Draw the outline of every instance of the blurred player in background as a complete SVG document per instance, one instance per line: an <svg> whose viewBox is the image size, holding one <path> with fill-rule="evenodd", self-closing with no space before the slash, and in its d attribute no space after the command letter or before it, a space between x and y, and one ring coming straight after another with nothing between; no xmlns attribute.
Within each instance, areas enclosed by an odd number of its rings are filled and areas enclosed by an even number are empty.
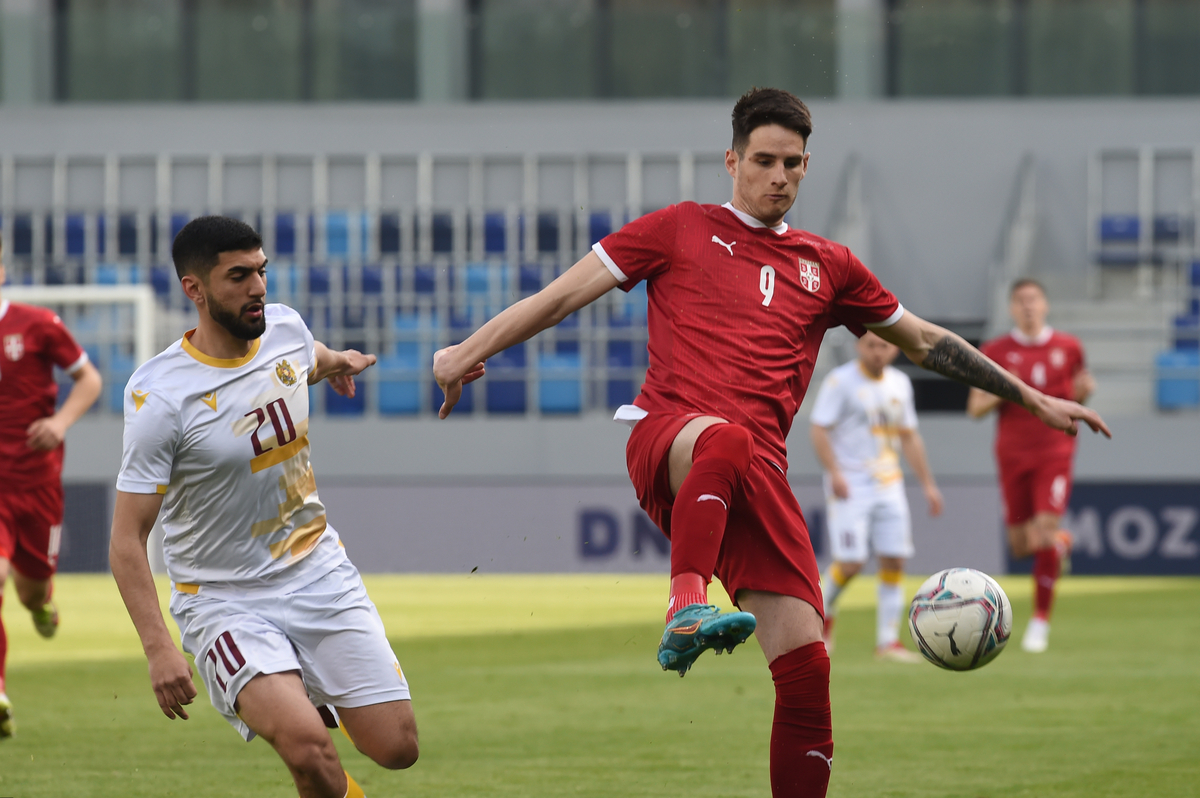
<svg viewBox="0 0 1200 798"><path fill-rule="evenodd" d="M774 796L825 796L831 770L833 749L829 695L829 659L822 640L823 606L818 569L801 511L787 480L786 436L805 393L825 330L845 323L861 334L867 325L900 347L917 363L1024 404L1056 428L1075 432L1075 418L1103 428L1095 412L1041 394L1003 372L954 334L911 315L845 247L789 227L784 220L810 161L805 145L813 127L807 107L793 95L776 89L753 89L733 109L733 140L724 162L733 180L733 201L722 206L685 202L645 215L598 242L591 252L540 292L505 309L462 343L436 352L433 372L446 397L439 415L446 418L460 398L463 384L483 375L485 359L535 335L610 291L648 281L649 371L634 405L620 407L615 418L633 426L627 447L628 469L642 507L672 541L667 627L659 647L659 664L683 674L706 648L732 649L755 630L777 687L771 746L771 781ZM724 614L707 603L707 585L715 573L743 612Z"/></svg>
<svg viewBox="0 0 1200 798"><path fill-rule="evenodd" d="M1033 573L1035 592L1034 614L1021 640L1024 651L1041 652L1048 648L1049 622L1056 582L1071 546L1071 536L1060 528L1071 490L1075 440L1046 429L1028 410L983 391L973 389L968 396L968 414L978 419L997 409L999 413L995 449L1006 515L1008 542L1013 559L1034 556ZM1076 338L1046 325L1049 306L1043 286L1031 279L1022 279L1013 284L1010 295L1010 312L1016 326L1009 334L985 343L981 351L1016 376L1051 396L1084 403L1096 389L1094 379L1086 368L1082 346Z"/></svg>
<svg viewBox="0 0 1200 798"><path fill-rule="evenodd" d="M0 296L0 448L0 608L10 567L19 600L31 612L37 633L47 638L54 636L60 620L52 596L64 511L64 498L61 476L66 431L94 404L102 389L102 377L56 315L47 309L9 302ZM14 735L13 705L6 694L5 679L7 636L0 618L0 740ZM62 369L75 381L62 407L55 411L58 388L53 376L54 365ZM0 239L0 287L6 280Z"/></svg>
<svg viewBox="0 0 1200 798"><path fill-rule="evenodd" d="M200 310L198 327L137 370L126 388L124 456L118 478L110 557L112 570L146 653L153 690L165 716L187 718L184 708L196 695L188 662L174 645L162 617L145 545L161 510L165 560L172 583L170 609L180 629L184 648L195 658L214 707L248 740L259 734L281 755L303 798L361 798L363 792L342 768L326 727L341 726L361 752L387 768L406 768L418 758L417 733L407 684L378 615L317 494L308 441L308 387L326 378L341 395L355 395L354 377L376 360L353 350L334 352L315 342L300 315L284 305L264 304L266 261L257 232L238 220L210 216L192 220L177 235L171 251L184 291Z"/></svg>
<svg viewBox="0 0 1200 798"><path fill-rule="evenodd" d="M822 578L825 611L824 638L827 649L831 650L837 598L852 578L860 572L868 556L868 543L878 558L876 657L899 662L921 662L921 656L907 649L899 642L899 623L905 601L903 586L904 562L913 552L910 515L896 442L923 486L931 517L940 515L944 502L928 464L923 440L918 432L912 382L907 375L890 365L900 349L869 331L857 341L857 358L833 370L821 384L810 419L812 445L825 471L826 514L833 561Z"/></svg>

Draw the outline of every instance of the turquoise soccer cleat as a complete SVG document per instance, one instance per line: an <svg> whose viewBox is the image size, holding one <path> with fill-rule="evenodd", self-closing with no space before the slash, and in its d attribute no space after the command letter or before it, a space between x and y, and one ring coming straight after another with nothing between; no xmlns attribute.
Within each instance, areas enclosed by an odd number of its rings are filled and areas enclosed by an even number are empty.
<svg viewBox="0 0 1200 798"><path fill-rule="evenodd" d="M756 620L752 614L745 612L722 613L715 605L691 604L678 611L667 625L658 649L657 659L663 670L676 670L682 678L704 650L714 649L718 655L723 650L731 653L736 646L744 642L756 628Z"/></svg>

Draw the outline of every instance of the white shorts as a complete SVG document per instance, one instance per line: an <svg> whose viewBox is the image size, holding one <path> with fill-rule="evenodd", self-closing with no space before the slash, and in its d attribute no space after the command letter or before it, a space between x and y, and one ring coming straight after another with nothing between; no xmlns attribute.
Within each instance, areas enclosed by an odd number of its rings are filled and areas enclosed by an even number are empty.
<svg viewBox="0 0 1200 798"><path fill-rule="evenodd" d="M237 695L255 675L298 671L314 705L352 708L411 698L408 684L386 637L383 625L354 565L348 560L315 581L288 594L257 597L207 594L203 585L197 594L173 593L170 610L180 629L184 649L193 656L214 707L247 741L256 736L236 714Z"/></svg>
<svg viewBox="0 0 1200 798"><path fill-rule="evenodd" d="M849 480L849 496L845 501L832 496L829 479L825 480L827 525L830 539L832 559L841 562L864 562L868 559L870 546L878 556L894 557L908 559L913 553L910 513L903 482L899 481L881 488L869 482Z"/></svg>

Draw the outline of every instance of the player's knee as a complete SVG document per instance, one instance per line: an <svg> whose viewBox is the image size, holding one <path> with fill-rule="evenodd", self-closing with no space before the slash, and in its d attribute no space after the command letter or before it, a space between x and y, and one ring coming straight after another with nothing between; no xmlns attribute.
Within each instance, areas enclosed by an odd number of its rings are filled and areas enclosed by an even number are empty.
<svg viewBox="0 0 1200 798"><path fill-rule="evenodd" d="M406 769L415 764L419 756L419 744L415 728L413 729L404 729L390 740L380 751L370 754L370 758L382 767L393 770Z"/></svg>
<svg viewBox="0 0 1200 798"><path fill-rule="evenodd" d="M693 449L693 462L710 457L719 457L728 462L739 477L743 476L749 468L754 451L754 441L749 431L737 424L727 423L710 426L700 434Z"/></svg>
<svg viewBox="0 0 1200 798"><path fill-rule="evenodd" d="M860 573L863 567L863 562L839 562L839 569L843 576L847 580L856 576Z"/></svg>
<svg viewBox="0 0 1200 798"><path fill-rule="evenodd" d="M323 726L319 729L297 728L282 730L274 738L274 746L284 762L292 772L305 778L320 779L332 772L341 771L340 761L333 743Z"/></svg>

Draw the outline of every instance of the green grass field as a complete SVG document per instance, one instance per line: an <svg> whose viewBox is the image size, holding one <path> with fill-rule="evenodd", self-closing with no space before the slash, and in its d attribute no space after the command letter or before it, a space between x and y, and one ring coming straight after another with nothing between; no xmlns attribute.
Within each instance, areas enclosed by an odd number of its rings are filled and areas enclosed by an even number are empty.
<svg viewBox="0 0 1200 798"><path fill-rule="evenodd" d="M412 686L422 745L421 760L408 772L384 772L336 736L347 767L372 798L387 796L768 796L767 756L773 694L768 670L753 640L732 656L705 655L685 679L662 673L654 659L667 580L643 576L373 577L367 580ZM981 672L958 674L928 666L878 663L872 658L874 581L860 578L843 598L832 678L836 752L830 795L938 798L1200 796L1200 579L1070 578L1063 582L1049 653L1028 656L1015 644ZM25 612L11 599L3 608L10 641L8 688L18 720L18 736L0 744L0 796L189 796L295 796L285 769L264 742L243 743L200 695L189 722L165 720L154 703L138 643L110 578L71 575L57 581L64 626L52 642L36 638ZM1029 612L1028 578L1002 581L1016 608L1018 638Z"/></svg>

